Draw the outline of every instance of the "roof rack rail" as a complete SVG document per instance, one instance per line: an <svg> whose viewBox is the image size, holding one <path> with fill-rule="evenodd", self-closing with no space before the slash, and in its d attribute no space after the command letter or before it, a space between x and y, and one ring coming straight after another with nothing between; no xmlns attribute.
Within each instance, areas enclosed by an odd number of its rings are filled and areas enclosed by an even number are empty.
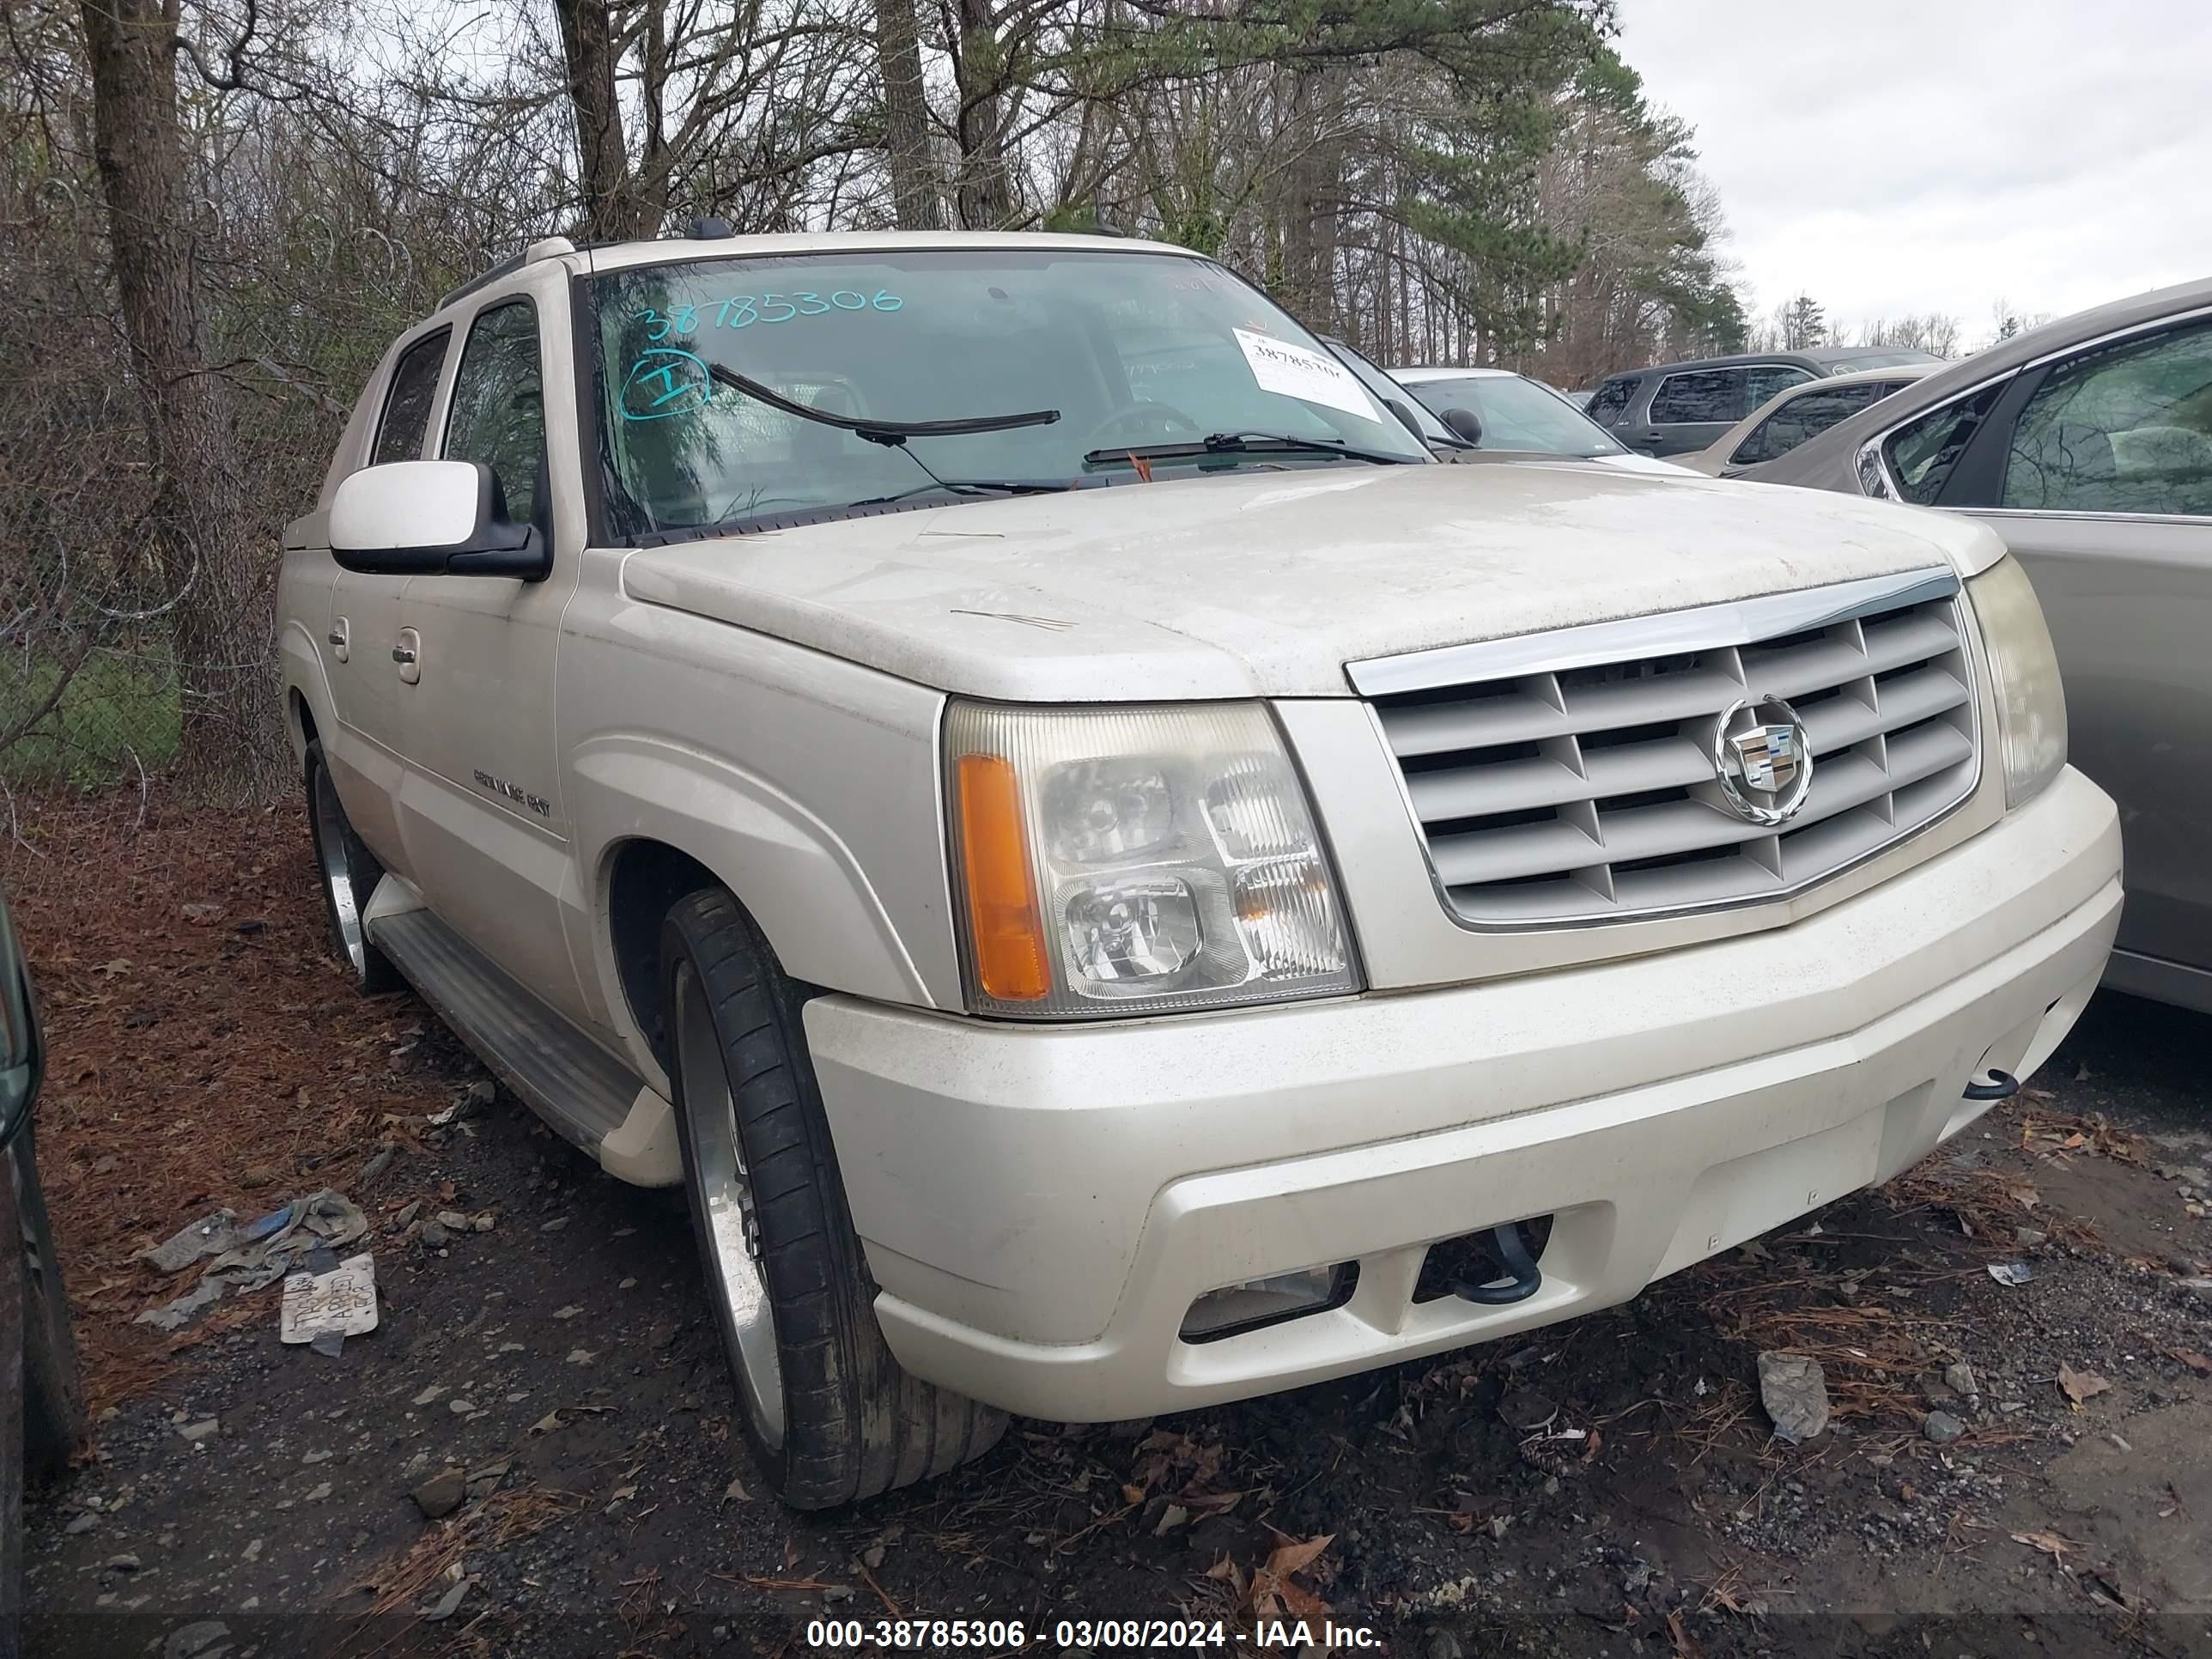
<svg viewBox="0 0 2212 1659"><path fill-rule="evenodd" d="M536 240L515 254L500 261L443 296L435 308L441 310L485 286L526 265L577 252L575 245L566 236L554 235Z"/></svg>

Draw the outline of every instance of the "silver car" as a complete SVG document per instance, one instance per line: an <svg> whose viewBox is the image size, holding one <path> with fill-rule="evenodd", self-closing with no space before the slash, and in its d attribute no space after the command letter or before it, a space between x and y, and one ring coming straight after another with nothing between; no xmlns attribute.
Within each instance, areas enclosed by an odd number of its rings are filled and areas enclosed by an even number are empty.
<svg viewBox="0 0 2212 1659"><path fill-rule="evenodd" d="M1739 477L1883 496L1965 513L1996 526L2028 572L2053 634L2064 679L2074 760L2119 801L2124 827L2129 898L2106 982L2122 989L2212 1012L2212 279L2146 293L2028 331L1943 370Z"/></svg>

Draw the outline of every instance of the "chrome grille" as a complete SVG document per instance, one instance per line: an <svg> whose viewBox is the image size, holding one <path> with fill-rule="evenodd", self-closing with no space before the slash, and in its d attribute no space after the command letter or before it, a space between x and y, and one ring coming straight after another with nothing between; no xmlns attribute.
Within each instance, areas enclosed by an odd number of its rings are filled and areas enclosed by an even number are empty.
<svg viewBox="0 0 2212 1659"><path fill-rule="evenodd" d="M1370 696L1447 902L1468 923L1510 927L1589 922L1776 898L1856 863L1934 822L1971 793L1979 769L1972 683L1956 580L1948 571L1923 573L1352 665L1353 683ZM1715 734L1723 712L1741 699L1784 698L1802 717L1814 767L1802 809L1778 830L1751 823L1726 805L1716 776ZM1665 654L1633 654L1658 643Z"/></svg>

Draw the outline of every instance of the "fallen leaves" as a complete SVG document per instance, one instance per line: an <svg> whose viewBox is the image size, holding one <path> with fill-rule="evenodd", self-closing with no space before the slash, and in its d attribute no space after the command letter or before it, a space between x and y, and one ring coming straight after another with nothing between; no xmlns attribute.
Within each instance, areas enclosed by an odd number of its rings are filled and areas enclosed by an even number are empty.
<svg viewBox="0 0 2212 1659"><path fill-rule="evenodd" d="M2093 1372L2079 1371L2062 1361L2057 1372L2057 1383L2068 1399L2073 1410L2079 1411L2087 1400L2110 1390L2112 1385L2106 1378Z"/></svg>
<svg viewBox="0 0 2212 1659"><path fill-rule="evenodd" d="M2212 1376L2212 1359L2202 1353L2188 1350L2175 1349L2168 1351L2171 1356L2190 1370L2200 1376Z"/></svg>
<svg viewBox="0 0 2212 1659"><path fill-rule="evenodd" d="M1297 1582L1295 1576L1312 1569L1334 1541L1334 1533L1302 1540L1287 1540L1272 1552L1265 1564L1249 1575L1231 1559L1224 1556L1203 1575L1209 1579L1226 1583L1237 1593L1237 1612L1241 1618L1264 1619L1288 1616L1312 1622L1331 1618L1333 1608L1314 1590Z"/></svg>
<svg viewBox="0 0 2212 1659"><path fill-rule="evenodd" d="M2038 1530L2011 1534L2013 1540L2050 1556L2056 1561L2075 1547L2070 1541L2051 1531Z"/></svg>

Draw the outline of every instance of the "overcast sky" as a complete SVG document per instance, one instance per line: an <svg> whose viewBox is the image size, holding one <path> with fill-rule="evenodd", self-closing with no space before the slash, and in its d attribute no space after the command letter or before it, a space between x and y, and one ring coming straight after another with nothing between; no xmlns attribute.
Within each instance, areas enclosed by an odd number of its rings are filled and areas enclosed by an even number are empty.
<svg viewBox="0 0 2212 1659"><path fill-rule="evenodd" d="M2002 295L2019 312L2058 313L2212 271L2212 125L2204 118L2212 59L2212 6L2203 0L1855 0L1843 6L1796 0L1620 0L1620 54L1643 76L1650 99L1694 125L1704 169L1717 186L1732 235L1727 247L1757 314L1802 289L1824 302L1831 320L1855 329L1874 317L1934 310L1960 316L1967 343L1989 336L1992 303Z"/></svg>

